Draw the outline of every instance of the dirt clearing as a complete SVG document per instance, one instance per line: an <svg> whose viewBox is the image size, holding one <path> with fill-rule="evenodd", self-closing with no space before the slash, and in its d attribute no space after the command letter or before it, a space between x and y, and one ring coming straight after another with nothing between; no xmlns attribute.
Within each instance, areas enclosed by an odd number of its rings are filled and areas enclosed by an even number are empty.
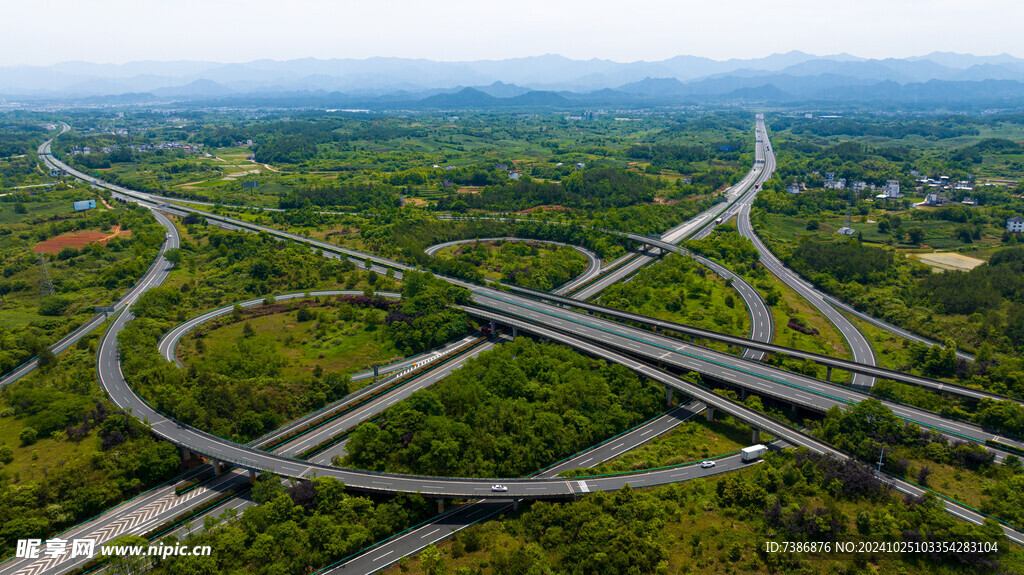
<svg viewBox="0 0 1024 575"><path fill-rule="evenodd" d="M80 249L92 243L97 242L105 245L107 241L118 236L126 238L131 236L131 230L121 231L120 226L116 226L109 233L98 231L72 231L38 243L33 248L34 252L41 253L57 254L65 247L72 247Z"/></svg>
<svg viewBox="0 0 1024 575"><path fill-rule="evenodd" d="M958 253L942 252L931 253L911 254L908 256L934 268L938 270L953 270L968 271L984 263L984 260L969 257Z"/></svg>

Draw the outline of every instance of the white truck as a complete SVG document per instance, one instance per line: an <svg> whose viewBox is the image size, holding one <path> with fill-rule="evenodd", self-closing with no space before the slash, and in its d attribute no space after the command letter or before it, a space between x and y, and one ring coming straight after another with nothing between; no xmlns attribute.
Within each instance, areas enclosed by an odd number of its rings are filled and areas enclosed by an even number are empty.
<svg viewBox="0 0 1024 575"><path fill-rule="evenodd" d="M747 447L741 449L741 460L744 462L754 461L760 458L767 450L767 446L760 444Z"/></svg>

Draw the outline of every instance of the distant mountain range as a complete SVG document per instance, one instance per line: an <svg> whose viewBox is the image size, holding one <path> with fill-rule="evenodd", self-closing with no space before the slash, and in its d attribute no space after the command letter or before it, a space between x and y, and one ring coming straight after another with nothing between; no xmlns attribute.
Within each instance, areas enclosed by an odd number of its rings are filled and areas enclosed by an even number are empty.
<svg viewBox="0 0 1024 575"><path fill-rule="evenodd" d="M120 65L69 62L46 67L0 67L0 96L8 100L140 103L195 101L289 102L298 105L331 105L404 106L424 108L521 107L573 107L634 102L727 101L796 102L801 101L986 102L1020 105L1024 96L1024 60L1009 55L979 56L941 52L905 59L865 59L845 54L818 56L796 51L761 58L718 61L694 56L677 56L663 61L622 63L599 59L573 60L557 55L465 62L445 62L403 58L265 60L228 64L209 62L137 62Z"/></svg>

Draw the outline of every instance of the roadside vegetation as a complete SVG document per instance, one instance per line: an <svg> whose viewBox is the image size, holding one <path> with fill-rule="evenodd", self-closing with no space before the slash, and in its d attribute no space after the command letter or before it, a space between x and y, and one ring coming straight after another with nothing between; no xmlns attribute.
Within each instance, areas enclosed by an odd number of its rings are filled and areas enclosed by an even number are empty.
<svg viewBox="0 0 1024 575"><path fill-rule="evenodd" d="M0 558L13 555L17 539L50 537L174 476L180 469L179 450L172 444L155 439L144 423L123 413L105 397L95 380L95 337L89 337L59 356L56 364L34 372L0 393Z"/></svg>
<svg viewBox="0 0 1024 575"><path fill-rule="evenodd" d="M387 409L375 422L362 423L350 437L343 465L371 470L458 477L512 477L526 475L629 428L660 412L664 397L661 388L644 381L623 367L589 359L562 346L537 343L522 337L481 354L444 379Z"/></svg>
<svg viewBox="0 0 1024 575"><path fill-rule="evenodd" d="M91 190L81 188L34 195L20 192L0 198L0 331L0 373L5 373L31 358L84 323L95 314L94 307L113 303L143 276L153 262L164 239L164 230L147 210L116 205L107 210L101 197ZM95 199L97 208L80 212L73 211L73 201ZM46 287L43 267L52 287L52 294Z"/></svg>
<svg viewBox="0 0 1024 575"><path fill-rule="evenodd" d="M881 120L866 120L860 130L848 122L832 122L829 135L821 137L803 122L794 122L777 140L779 170L758 195L751 217L760 236L783 261L819 288L869 314L952 347L974 354L979 361L966 362L938 349L900 342L896 350L880 357L894 367L1019 398L1024 397L1024 365L1020 358L1024 345L1024 302L1019 278L1024 267L1024 249L1017 245L1022 238L1004 231L1007 218L1024 213L1020 185L1006 184L1022 154L1019 144L991 137L995 133L1009 134L1020 129L1019 117L999 117L984 121L953 122L956 128L931 145L910 138L921 125L899 137L899 127ZM822 189L824 174L881 185L888 180L898 180L904 198L892 201L876 199L864 192L850 205L850 189ZM849 206L853 236L836 234ZM997 428L1015 434L1022 427L1006 416ZM876 130L886 141L865 141L863 130ZM801 194L787 193L784 188L795 181L807 187ZM922 205L930 191L939 195L941 206ZM950 186L933 185L942 176L949 177ZM873 339L881 344L886 338L876 333ZM988 181L1002 171L1000 182ZM925 177L933 184L919 183Z"/></svg>
<svg viewBox="0 0 1024 575"><path fill-rule="evenodd" d="M801 450L767 455L764 463L739 472L650 489L591 494L575 502L537 502L516 513L469 528L452 538L388 569L385 573L492 573L506 575L522 573L767 573L824 572L864 569L917 574L1016 571L1024 565L1024 552L1003 540L1000 527L992 520L979 527L959 521L943 511L939 498L905 499L875 481L870 468L855 461L845 463ZM911 541L998 541L999 553L975 554L815 553L767 552L765 542L798 541L834 542Z"/></svg>
<svg viewBox="0 0 1024 575"><path fill-rule="evenodd" d="M219 231L198 222L187 224L187 238L175 257L179 264L164 286L148 290L132 308L136 317L119 336L125 374L136 390L158 409L178 419L222 437L245 442L274 429L286 421L346 396L351 389L348 374L356 364L365 369L374 357L408 356L429 349L465 334L469 327L467 316L449 306L466 300L466 291L426 274L408 273L402 286L405 299L399 302L374 297L374 286L395 289L394 280L358 268L350 261L329 260L299 245L277 241L269 236ZM348 289L364 288L364 296L332 298L313 308L309 303L296 304L295 325L310 324L287 345L319 347L314 361L327 360L325 346L350 347L349 359L336 364L338 371L327 371L324 364L314 363L310 369L285 370L289 358L272 338L258 335L254 326L243 322L233 342L214 337L215 350L226 354L194 362L182 369L160 357L156 343L173 325L210 308L263 296L267 305L274 304L271 294L304 289ZM345 331L359 332L364 345L343 342ZM240 321L245 317L242 309L230 318Z"/></svg>
<svg viewBox="0 0 1024 575"><path fill-rule="evenodd" d="M603 305L660 319L743 337L750 335L750 314L743 300L728 282L690 258L676 254L669 254L657 262L642 269L627 282L612 284L601 293L598 300Z"/></svg>
<svg viewBox="0 0 1024 575"><path fill-rule="evenodd" d="M448 247L437 252L434 257L443 260L464 262L479 269L485 278L544 291L551 291L579 276L588 266L588 258L572 247L527 241L498 241L480 241Z"/></svg>

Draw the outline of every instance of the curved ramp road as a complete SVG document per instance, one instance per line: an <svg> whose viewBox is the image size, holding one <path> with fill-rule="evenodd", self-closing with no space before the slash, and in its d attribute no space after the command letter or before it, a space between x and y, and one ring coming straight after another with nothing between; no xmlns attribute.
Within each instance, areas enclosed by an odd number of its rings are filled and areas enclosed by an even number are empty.
<svg viewBox="0 0 1024 575"><path fill-rule="evenodd" d="M653 327L655 331L667 331L676 332L696 338L706 339L740 347L747 347L767 353L773 353L801 359L808 359L825 366L852 372L856 372L930 389L934 391L956 395L975 400L987 399L1017 401L1015 399L972 388L959 386L924 377L912 375L881 367L870 366L788 347L751 341L745 338L725 334L691 326L660 320L587 302L579 301L551 294L517 286L509 286L510 292L526 295L533 299L550 302L568 309L579 309L595 315L610 317L623 322L630 322Z"/></svg>
<svg viewBox="0 0 1024 575"><path fill-rule="evenodd" d="M518 242L535 242L554 245L571 247L583 255L588 259L588 266L580 276L571 280L552 292L560 295L568 293L577 287L591 280L601 273L601 260L595 253L582 247L555 241L512 237L501 237L499 238L478 238L452 241L428 247L424 251L428 256L433 256L442 249L456 245L471 243L493 241Z"/></svg>
<svg viewBox="0 0 1024 575"><path fill-rule="evenodd" d="M801 279L768 250L753 231L749 218L750 207L756 197L756 190L773 174L776 164L762 115L758 115L757 124L759 151L763 160L763 169L757 180L754 193L745 196L728 209L728 214L737 213L737 226L740 234L752 241L759 252L762 264L784 283L809 302L832 323L839 329L848 344L855 362L870 365L877 365L873 349L865 336L845 316L823 300L822 294ZM869 389L875 382L875 378L858 373L853 376L852 385L862 389Z"/></svg>
<svg viewBox="0 0 1024 575"><path fill-rule="evenodd" d="M167 249L178 247L178 234L172 222L160 213L153 211L157 221L167 229L168 238L161 247L157 257L154 262L140 280L120 299L112 305L115 313L132 304L148 287L161 284L169 273L169 269L158 265ZM83 325L51 346L50 349L55 355L65 351L85 336L104 323L110 316L106 313L98 313ZM38 360L33 358L0 378L0 390L27 375L38 367Z"/></svg>
<svg viewBox="0 0 1024 575"><path fill-rule="evenodd" d="M414 554L431 544L435 544L476 523L513 508L513 502L500 500L478 500L458 507L433 519L429 522L362 551L352 559L345 559L322 572L352 575L368 575L391 565L402 557ZM675 407L659 417L542 471L538 477L554 477L566 470L595 466L647 442L654 438L671 430L704 410L704 406L697 401ZM681 472L678 480L683 481L707 476L713 473L735 469L729 457L717 458L718 467L703 470L699 465L682 465L675 468Z"/></svg>
<svg viewBox="0 0 1024 575"><path fill-rule="evenodd" d="M267 454L222 440L167 419L153 410L132 392L121 373L116 350L116 335L130 318L130 312L122 312L104 338L99 350L98 369L101 381L117 404L133 410L134 415L147 418L153 423L153 432L200 453L255 470L272 470L282 475L297 477L307 476L314 471L319 475L333 476L354 488L372 492L420 492L429 496L467 498L494 498L488 487L496 480L403 476L324 467L306 462ZM558 323L564 320L525 318L540 304L530 300L513 304L515 317L502 317L501 322L571 346L597 357L620 363L628 368L796 445L803 445L815 451L831 453L841 458L845 456L817 440L786 427L756 412L626 356L577 338L578 325L570 326L571 335L538 324ZM535 479L501 479L510 489L499 496L505 498L538 498L569 497L581 492L618 489L625 485L651 485L676 481L670 474L674 469L630 476L628 481L619 478L599 478L587 481L586 489L561 480ZM367 255L295 235L214 215L221 221L307 243L312 246L362 259ZM958 516L980 522L980 516L953 504L947 504ZM624 347L633 348L642 355L650 355L649 345L634 341ZM398 269L407 269L403 264L372 256L373 262ZM491 295L493 291L469 285L478 298ZM769 389L784 382L759 377ZM748 369L751 363L728 355L727 362L738 362ZM546 319L565 309L548 306ZM1017 541L1022 541L1019 533L1008 529L1008 536ZM132 191L121 189L116 190L131 197ZM708 351L702 350L696 359L700 359ZM612 338L619 342L624 338L616 335ZM518 297L503 293L508 298Z"/></svg>
<svg viewBox="0 0 1024 575"><path fill-rule="evenodd" d="M372 256L297 235L237 220L186 208L189 211L198 212L211 219L236 225L249 229L261 231L280 237L304 243L329 252L341 253L354 258L368 258L380 265L402 270L410 268L406 265L377 256ZM802 380L804 387L821 386L834 391L819 391L824 396L831 395L840 389L821 382L786 372L780 372L767 377L760 376L756 378L766 394L778 397L791 392L777 387L780 383L787 386L800 386ZM921 415L913 420L936 429L976 441L983 441L994 437L974 426L964 423L953 423L921 410L912 410ZM516 296L474 285L447 277L447 280L467 288L476 294L477 298L488 296L518 307L513 313L518 316L528 310L531 314L544 305L532 300L519 299L515 301ZM730 356L720 362L710 363L702 358L714 352L701 348L693 348L692 357L685 361L697 369L708 369L707 374L715 376L721 369L720 363L731 368L735 374L738 367L741 372L749 371L744 365L750 365L742 359ZM613 324L613 328L601 333L613 335L611 339L619 345L638 346L635 342L630 341L624 344L622 339L629 340L630 337L623 338L615 332L620 329L632 329L618 324ZM565 321L560 318L552 319L558 314L553 311L558 309L564 314L572 313L555 306L548 306L539 321L548 325L553 321ZM256 462L247 462L233 461L249 468L259 468ZM134 192L117 187L119 192L130 195ZM665 353L659 353L651 358L657 362ZM808 404L820 403L820 399L802 401ZM288 468L293 474L299 467L293 466ZM642 332L644 338L651 335L647 332ZM679 344L678 339L669 345ZM658 240L649 240L657 245ZM1002 440L1007 443L1014 444L1009 440ZM672 347L665 348L671 352ZM898 414L903 412L896 408ZM670 245L674 250L679 248ZM390 487L398 487L397 483ZM387 490L385 485L381 490Z"/></svg>
<svg viewBox="0 0 1024 575"><path fill-rule="evenodd" d="M824 412L834 406L844 407L872 397L868 394L848 387L830 383L756 362L747 361L728 354L686 343L680 340L597 317L521 299L507 293L492 291L486 294L478 292L475 298L477 307L464 308L472 315L506 325L514 325L510 320L525 321L570 335L575 339L586 339L607 349L612 348L654 364L670 365L684 373L691 371L789 403L798 405L817 412ZM899 417L962 439L982 443L991 439L1024 451L1024 442L996 435L973 424L945 418L928 411L888 401L880 400Z"/></svg>

